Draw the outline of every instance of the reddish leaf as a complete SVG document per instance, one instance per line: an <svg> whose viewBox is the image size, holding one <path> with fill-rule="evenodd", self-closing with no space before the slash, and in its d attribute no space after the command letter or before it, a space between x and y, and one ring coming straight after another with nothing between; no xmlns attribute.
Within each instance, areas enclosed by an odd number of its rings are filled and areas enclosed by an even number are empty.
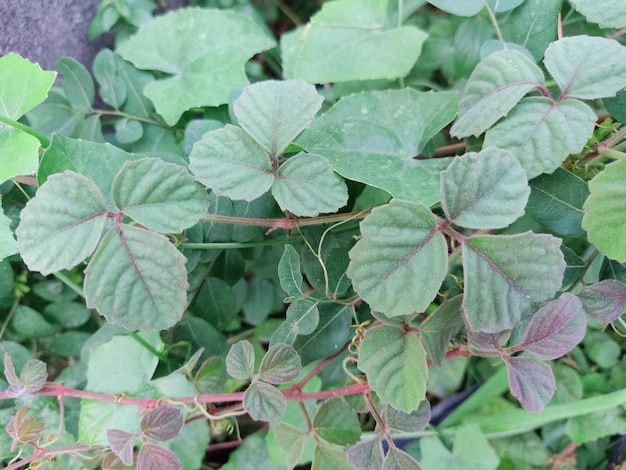
<svg viewBox="0 0 626 470"><path fill-rule="evenodd" d="M15 415L9 422L6 427L6 431L13 439L11 451L14 451L19 443L35 443L39 438L44 428L44 420L38 416L25 417L29 410L29 407L22 407L17 410Z"/></svg>
<svg viewBox="0 0 626 470"><path fill-rule="evenodd" d="M117 454L113 452L108 452L103 459L101 464L102 470L123 470L128 469L131 467L124 464Z"/></svg>
<svg viewBox="0 0 626 470"><path fill-rule="evenodd" d="M134 443L138 435L129 433L119 429L108 429L106 433L111 449L119 458L122 462L124 464L128 466L132 465L133 461L133 455Z"/></svg>
<svg viewBox="0 0 626 470"><path fill-rule="evenodd" d="M584 309L589 316L603 323L607 323L613 321L622 316L626 309L626 284L616 280L608 279L585 287L581 289L579 296Z"/></svg>
<svg viewBox="0 0 626 470"><path fill-rule="evenodd" d="M556 300L549 302L533 315L524 334L519 346L523 348L526 352L538 358L545 359L556 359L567 353L582 340L586 332L586 318L583 312L581 303L575 295L565 293Z"/></svg>
<svg viewBox="0 0 626 470"><path fill-rule="evenodd" d="M47 369L44 362L37 360L30 360L25 363L18 378L15 372L11 359L10 353L6 353L4 357L5 376L10 385L5 392L10 398L25 397L31 397L36 395L44 385L47 379Z"/></svg>
<svg viewBox="0 0 626 470"><path fill-rule="evenodd" d="M294 379L298 376L302 368L300 357L293 347L284 343L278 343L270 348L262 359L259 370L260 377L263 381L274 384L284 383Z"/></svg>
<svg viewBox="0 0 626 470"><path fill-rule="evenodd" d="M160 441L166 441L172 439L178 435L183 425L183 417L180 409L172 407L159 407L150 411L142 418L141 425L142 433L148 437Z"/></svg>
<svg viewBox="0 0 626 470"><path fill-rule="evenodd" d="M169 450L157 445L151 444L144 444L139 452L137 462L137 470L179 470L183 467L175 454Z"/></svg>
<svg viewBox="0 0 626 470"><path fill-rule="evenodd" d="M507 359L506 363L507 367L509 384L511 392L520 402L523 407L529 411L536 413L540 413L552 397L556 389L556 383L552 370L549 365L528 357L513 357Z"/></svg>
<svg viewBox="0 0 626 470"><path fill-rule="evenodd" d="M510 330L509 330L498 333L490 333L479 331L468 331L468 340L471 347L480 355L480 351L496 351L500 350L502 345L508 341L510 336Z"/></svg>

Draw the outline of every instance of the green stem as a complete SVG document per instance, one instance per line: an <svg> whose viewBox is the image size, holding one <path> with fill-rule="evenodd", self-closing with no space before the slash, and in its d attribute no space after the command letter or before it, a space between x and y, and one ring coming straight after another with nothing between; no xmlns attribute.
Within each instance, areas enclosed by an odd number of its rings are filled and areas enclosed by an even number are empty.
<svg viewBox="0 0 626 470"><path fill-rule="evenodd" d="M173 365L173 362L165 355L156 349L150 344L141 337L138 333L134 332L129 332L129 336L131 337L161 361L169 365Z"/></svg>
<svg viewBox="0 0 626 470"><path fill-rule="evenodd" d="M613 159L618 160L622 160L626 158L626 153L616 150L616 149L598 146L597 148L598 152L598 153L601 157Z"/></svg>
<svg viewBox="0 0 626 470"><path fill-rule="evenodd" d="M267 227L271 229L279 229L292 230L300 227L336 223L351 219L364 219L369 213L369 211L363 211L358 213L344 213L325 216L297 219L299 218L276 218L272 219L256 218L250 218L220 215L218 214L207 214L201 218L203 221L236 225Z"/></svg>
<svg viewBox="0 0 626 470"><path fill-rule="evenodd" d="M99 116L103 116L107 115L112 116L117 116L135 120L144 122L152 124L169 129L171 128L163 123L150 118L146 118L134 115L129 114L121 111L115 110L111 110L92 108L90 112Z"/></svg>
<svg viewBox="0 0 626 470"><path fill-rule="evenodd" d="M487 3L488 2L485 2L485 6L487 10L493 27L499 40L502 42L504 42L503 36L500 29L496 19L494 11L493 12Z"/></svg>
<svg viewBox="0 0 626 470"><path fill-rule="evenodd" d="M20 130L36 138L40 143L42 147L46 148L50 145L50 141L47 137L30 127L17 121L9 119L4 116L0 115L0 122L4 123L10 126Z"/></svg>
<svg viewBox="0 0 626 470"><path fill-rule="evenodd" d="M62 272L57 272L53 275L80 296L84 298L84 293L82 289L71 280L69 276Z"/></svg>

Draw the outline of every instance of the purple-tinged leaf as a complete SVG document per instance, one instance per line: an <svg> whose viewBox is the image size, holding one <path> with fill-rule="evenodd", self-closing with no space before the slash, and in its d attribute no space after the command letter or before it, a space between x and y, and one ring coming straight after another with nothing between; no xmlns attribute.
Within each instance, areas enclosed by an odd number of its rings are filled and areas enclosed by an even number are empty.
<svg viewBox="0 0 626 470"><path fill-rule="evenodd" d="M382 470L420 470L421 468L417 461L407 453L395 447L392 447L387 454L382 466Z"/></svg>
<svg viewBox="0 0 626 470"><path fill-rule="evenodd" d="M5 392L10 398L25 397L30 397L34 396L39 392L46 382L47 378L47 373L46 364L38 360L30 360L25 363L20 373L19 379L15 372L11 359L11 355L7 353L4 358L5 376L10 385Z"/></svg>
<svg viewBox="0 0 626 470"><path fill-rule="evenodd" d="M17 410L15 415L6 426L6 430L13 440L11 447L12 453L20 443L34 443L39 439L44 428L44 420L40 417L36 416L26 417L26 415L30 409L27 407L22 407Z"/></svg>
<svg viewBox="0 0 626 470"><path fill-rule="evenodd" d="M126 470L132 467L125 465L118 455L113 452L108 452L104 457L101 464L102 470Z"/></svg>
<svg viewBox="0 0 626 470"><path fill-rule="evenodd" d="M564 293L557 299L546 304L534 314L529 323L519 345L529 354L538 358L551 360L563 356L576 346L584 338L586 331L586 320L581 303L576 296L569 293Z"/></svg>
<svg viewBox="0 0 626 470"><path fill-rule="evenodd" d="M124 465L130 466L133 462L133 453L135 440L139 436L136 434L129 433L120 429L109 429L106 431L107 439L113 452L117 455Z"/></svg>
<svg viewBox="0 0 626 470"><path fill-rule="evenodd" d="M512 394L517 398L522 406L529 411L536 413L540 413L552 397L556 389L556 384L553 372L550 366L534 359L525 357L509 357L506 362L510 389Z"/></svg>
<svg viewBox="0 0 626 470"><path fill-rule="evenodd" d="M582 288L578 296L586 313L593 318L603 323L607 323L613 321L622 316L626 309L626 283L611 279L607 279Z"/></svg>
<svg viewBox="0 0 626 470"><path fill-rule="evenodd" d="M226 359L226 368L229 375L238 380L247 380L251 378L253 374L254 364L255 358L253 346L249 341L243 340L232 345Z"/></svg>
<svg viewBox="0 0 626 470"><path fill-rule="evenodd" d="M274 384L284 383L294 379L298 376L302 368L300 357L293 347L284 343L278 343L269 349L263 358L259 368L259 375L260 379L266 382Z"/></svg>
<svg viewBox="0 0 626 470"><path fill-rule="evenodd" d="M423 430L429 424L431 413L430 403L426 400L422 400L417 409L408 414L398 410L389 405L384 405L381 414L383 421L389 430L401 432L413 432Z"/></svg>
<svg viewBox="0 0 626 470"><path fill-rule="evenodd" d="M501 350L501 348L509 339L511 331L507 330L499 333L488 333L480 331L468 331L468 341L470 346L480 355L480 352L493 352Z"/></svg>
<svg viewBox="0 0 626 470"><path fill-rule="evenodd" d="M173 452L160 446L152 444L144 444L139 452L137 462L137 470L180 470L182 467L181 463Z"/></svg>
<svg viewBox="0 0 626 470"><path fill-rule="evenodd" d="M262 382L258 382L250 385L244 394L243 401L244 408L254 420L261 421L276 421L284 412L287 406L287 402L282 392L272 385Z"/></svg>
<svg viewBox="0 0 626 470"><path fill-rule="evenodd" d="M380 438L373 438L375 439L364 440L359 442L346 451L347 462L357 470L377 470L381 468L383 464L383 455L382 442Z"/></svg>
<svg viewBox="0 0 626 470"><path fill-rule="evenodd" d="M12 357L10 353L6 352L4 356L4 374L6 379L9 384L9 390L14 386L17 390L23 386L15 371L12 361Z"/></svg>
<svg viewBox="0 0 626 470"><path fill-rule="evenodd" d="M183 426L183 416L180 409L172 407L158 407L146 414L141 421L141 429L143 434L148 437L163 442L172 439L178 435Z"/></svg>

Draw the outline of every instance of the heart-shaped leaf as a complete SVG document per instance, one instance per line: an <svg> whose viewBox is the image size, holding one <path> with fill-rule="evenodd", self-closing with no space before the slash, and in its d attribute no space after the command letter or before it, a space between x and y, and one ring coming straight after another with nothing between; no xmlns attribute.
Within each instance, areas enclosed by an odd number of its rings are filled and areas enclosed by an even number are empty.
<svg viewBox="0 0 626 470"><path fill-rule="evenodd" d="M488 129L511 110L525 94L534 88L544 83L544 77L540 68L531 60L519 51L508 49L490 54L478 64L472 73L463 91L459 105L459 115L451 129L451 135L457 137L478 136Z"/></svg>
<svg viewBox="0 0 626 470"><path fill-rule="evenodd" d="M188 287L184 256L173 246L165 236L138 227L122 224L107 233L87 267L84 287L87 306L96 309L112 323L118 324L130 330L159 331L173 326L181 317L187 302L186 291Z"/></svg>
<svg viewBox="0 0 626 470"><path fill-rule="evenodd" d="M383 417L383 421L389 430L400 432L414 432L425 429L429 423L431 416L431 408L428 400L423 400L419 405L417 409L408 414L398 410L388 405L383 405L381 416Z"/></svg>
<svg viewBox="0 0 626 470"><path fill-rule="evenodd" d="M534 413L541 413L546 405L552 397L556 389L556 385L554 375L549 365L527 357L511 357L506 362L510 389L512 394L519 400L521 405L526 409Z"/></svg>
<svg viewBox="0 0 626 470"><path fill-rule="evenodd" d="M603 28L621 28L626 27L626 5L620 0L606 0L601 4L593 0L569 0L577 11L586 17L588 21L599 24Z"/></svg>
<svg viewBox="0 0 626 470"><path fill-rule="evenodd" d="M126 163L116 176L112 188L113 198L116 204L124 213L151 230L163 233L179 233L197 223L201 216L206 213L208 206L208 199L206 191L190 176L184 168L174 164L168 163L156 158L147 158Z"/></svg>
<svg viewBox="0 0 626 470"><path fill-rule="evenodd" d="M437 230L436 220L430 211L422 204L394 199L387 205L376 208L361 224L362 238L349 253L351 261L347 271L348 276L352 279L354 288L373 309L378 310L390 317L406 315L425 310L435 296L446 274L447 268L447 249L445 239Z"/></svg>
<svg viewBox="0 0 626 470"><path fill-rule="evenodd" d="M226 358L226 368L229 375L238 380L247 380L251 378L254 372L255 353L252 344L246 340L242 340L232 345Z"/></svg>
<svg viewBox="0 0 626 470"><path fill-rule="evenodd" d="M166 78L148 83L143 92L154 104L156 111L163 116L167 124L174 126L186 109L201 106L218 106L227 102L232 89L241 88L249 84L244 69L244 63L255 54L272 47L274 43L253 20L229 11L187 8L179 10L160 16L140 27L137 33L119 47L118 52L123 58L141 69L159 70L168 74Z"/></svg>
<svg viewBox="0 0 626 470"><path fill-rule="evenodd" d="M131 466L134 459L133 453L134 447L134 443L138 436L137 434L129 433L123 430L114 428L106 430L106 436L112 451L116 454L124 465Z"/></svg>
<svg viewBox="0 0 626 470"><path fill-rule="evenodd" d="M299 429L285 422L279 422L272 427L276 440L281 449L287 455L287 464L290 469L293 469L301 459L304 448L304 444L307 434Z"/></svg>
<svg viewBox="0 0 626 470"><path fill-rule="evenodd" d="M358 470L375 470L383 467L383 458L382 439L377 437L373 439L363 440L348 449L346 455L348 463Z"/></svg>
<svg viewBox="0 0 626 470"><path fill-rule="evenodd" d="M5 428L7 432L13 440L11 448L11 452L14 452L20 443L35 444L41 436L44 429L45 423L41 417L37 416L26 416L30 409L27 407L20 407L8 423Z"/></svg>
<svg viewBox="0 0 626 470"><path fill-rule="evenodd" d="M294 379L298 376L302 368L300 358L298 354L292 346L284 343L278 343L270 348L264 356L259 367L259 378L264 381L274 384L284 383Z"/></svg>
<svg viewBox="0 0 626 470"><path fill-rule="evenodd" d="M178 435L183 426L183 417L182 412L178 408L166 406L162 406L154 409L145 414L141 421L141 428L142 432L145 436L155 440L164 442L174 438Z"/></svg>
<svg viewBox="0 0 626 470"><path fill-rule="evenodd" d="M417 409L420 403L424 399L428 374L425 350L417 335L413 333L406 333L403 329L392 326L378 326L367 330L359 348L358 367L367 374L368 379L371 389L377 393L383 403L387 403L397 409L409 413Z"/></svg>
<svg viewBox="0 0 626 470"><path fill-rule="evenodd" d="M506 227L522 215L530 192L524 171L510 152L490 146L479 153L469 153L454 159L449 168L441 173L441 202L444 212L451 221L460 226L477 229L490 229Z"/></svg>
<svg viewBox="0 0 626 470"><path fill-rule="evenodd" d="M318 409L313 419L313 426L317 435L328 442L339 445L355 444L359 439L361 434L361 427L356 415L348 403L342 397L325 401Z"/></svg>
<svg viewBox="0 0 626 470"><path fill-rule="evenodd" d="M576 296L569 293L564 293L557 299L546 304L538 311L532 317L519 344L527 353L541 359L555 359L564 355L576 346L584 338L586 331L586 318L581 303Z"/></svg>
<svg viewBox="0 0 626 470"><path fill-rule="evenodd" d="M137 470L182 470L182 464L173 452L161 446L147 443L144 443L138 454L137 463Z"/></svg>
<svg viewBox="0 0 626 470"><path fill-rule="evenodd" d="M255 421L266 421L270 422L278 420L284 412L287 406L286 400L282 393L274 386L264 382L257 382L250 385L244 394L243 403L245 409Z"/></svg>
<svg viewBox="0 0 626 470"><path fill-rule="evenodd" d="M21 256L31 271L40 271L43 275L64 269L70 269L93 253L100 239L107 217L107 206L104 197L93 181L75 172L66 171L60 174L50 176L45 184L40 187L35 197L29 201L21 213L21 222L16 232Z"/></svg>
<svg viewBox="0 0 626 470"><path fill-rule="evenodd" d="M421 467L415 459L407 453L396 447L391 447L386 456L381 470L421 470Z"/></svg>

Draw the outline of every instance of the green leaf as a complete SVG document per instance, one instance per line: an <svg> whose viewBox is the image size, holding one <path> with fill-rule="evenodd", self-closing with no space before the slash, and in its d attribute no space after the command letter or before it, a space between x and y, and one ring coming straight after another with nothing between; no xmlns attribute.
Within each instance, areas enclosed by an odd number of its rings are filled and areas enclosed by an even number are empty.
<svg viewBox="0 0 626 470"><path fill-rule="evenodd" d="M17 333L27 338L37 338L50 336L56 333L61 329L59 325L54 325L50 323L37 311L25 305L20 305L15 311L15 312L11 319L11 326Z"/></svg>
<svg viewBox="0 0 626 470"><path fill-rule="evenodd" d="M586 414L568 419L565 425L565 435L577 444L581 444L592 441L595 441L603 437L626 433L626 419L624 416L622 407L612 407L599 412Z"/></svg>
<svg viewBox="0 0 626 470"><path fill-rule="evenodd" d="M46 183L39 188L36 197L30 200L21 213L21 223L16 231L20 253L30 270L39 271L44 275L64 269L69 269L82 261L94 251L100 239L107 217L106 202L101 192L91 180L77 173L67 171L61 174L51 176Z"/></svg>
<svg viewBox="0 0 626 470"><path fill-rule="evenodd" d="M455 435L452 452L451 453L437 437L428 437L420 439L421 463L423 470L455 470L463 468L471 468L475 470L494 470L498 467L499 459L487 440L482 434L478 425L468 424L458 429Z"/></svg>
<svg viewBox="0 0 626 470"><path fill-rule="evenodd" d="M358 362L359 369L366 373L371 389L377 393L383 403L387 403L397 409L409 413L418 408L419 404L425 397L428 373L425 350L417 335L392 326L378 326L367 330L359 349Z"/></svg>
<svg viewBox="0 0 626 470"><path fill-rule="evenodd" d="M118 66L115 53L108 49L103 49L95 56L92 68L94 77L99 85L99 97L107 104L116 109L120 109L127 98L128 94L128 87L125 81L119 79L118 72Z"/></svg>
<svg viewBox="0 0 626 470"><path fill-rule="evenodd" d="M176 325L172 332L173 343L180 341L190 342L192 349L197 349L201 348L204 350L202 358L206 358L215 355L222 355L226 353L228 348L226 337L211 324L203 319L189 315L183 317Z"/></svg>
<svg viewBox="0 0 626 470"><path fill-rule="evenodd" d="M147 437L159 441L164 442L174 438L179 434L183 426L183 415L180 409L170 406L159 406L145 414L141 420L141 427L142 433Z"/></svg>
<svg viewBox="0 0 626 470"><path fill-rule="evenodd" d="M118 53L139 68L165 72L169 77L147 84L143 92L153 102L157 112L163 116L167 124L174 125L180 118L183 112L193 107L204 106L218 106L228 102L230 91L249 84L244 69L244 63L255 54L274 46L274 41L268 37L261 28L250 19L228 11L189 8L167 13L140 27L137 33L117 49Z"/></svg>
<svg viewBox="0 0 626 470"><path fill-rule="evenodd" d="M383 463L382 470L421 470L421 468L417 461L407 453L396 447L392 447L388 452Z"/></svg>
<svg viewBox="0 0 626 470"><path fill-rule="evenodd" d="M228 379L225 360L221 357L217 356L211 356L199 368L194 377L194 384L198 393L223 393L226 380Z"/></svg>
<svg viewBox="0 0 626 470"><path fill-rule="evenodd" d="M27 418L26 414L31 410L27 407L20 407L15 413L5 428L7 433L13 438L13 443L11 449L13 452L15 444L22 443L36 445L42 434L44 429L45 423L44 419L38 416L31 416Z"/></svg>
<svg viewBox="0 0 626 470"><path fill-rule="evenodd" d="M391 29L388 27L386 10L388 0L341 0L323 5L320 11L311 17L310 23L283 35L280 44L283 61L283 73L286 78L301 78L310 83L342 82L354 80L392 79L406 76L418 58L427 35L413 26L405 26Z"/></svg>
<svg viewBox="0 0 626 470"><path fill-rule="evenodd" d="M1 260L18 252L17 243L10 228L11 220L3 213L5 212L0 211L0 260ZM1 204L1 197L0 202Z"/></svg>
<svg viewBox="0 0 626 470"><path fill-rule="evenodd" d="M592 0L571 0L571 3L577 11L586 17L588 21L599 24L603 28L614 28L618 29L626 26L626 6L621 0L607 0L600 4Z"/></svg>
<svg viewBox="0 0 626 470"><path fill-rule="evenodd" d="M459 2L455 0L428 0L429 3L442 10L452 14L460 16L473 16L480 12L485 5L484 0L466 0L462 2Z"/></svg>
<svg viewBox="0 0 626 470"><path fill-rule="evenodd" d="M255 421L266 421L270 422L278 420L285 410L287 405L286 400L282 393L274 386L264 382L257 382L250 385L244 394L243 403L244 408Z"/></svg>
<svg viewBox="0 0 626 470"><path fill-rule="evenodd" d="M315 301L311 299L303 299L291 303L287 309L286 315L286 319L276 330L271 338L270 345L272 346L278 343L284 343L293 345L298 335L309 335L316 329L319 323L319 308L318 310L319 301Z"/></svg>
<svg viewBox="0 0 626 470"><path fill-rule="evenodd" d="M453 223L465 227L477 229L490 229L506 227L522 215L530 192L524 171L510 152L493 147L489 147L478 153L471 152L459 157L455 158L448 168L441 173L441 205L446 215Z"/></svg>
<svg viewBox="0 0 626 470"><path fill-rule="evenodd" d="M626 179L626 160L621 160L607 165L603 171L590 181L589 185L590 195L582 207L585 212L582 222L582 227L587 231L589 240L605 255L622 263L626 262L626 239L622 235L626 226L626 213L624 209L624 201L626 201L626 185L623 184Z"/></svg>
<svg viewBox="0 0 626 470"><path fill-rule="evenodd" d="M283 211L287 210L298 216L313 217L323 213L335 212L346 204L348 199L348 193L347 188L341 177L334 173L332 167L326 159L318 155L299 153L286 161L279 169L279 173L272 186L272 193Z"/></svg>
<svg viewBox="0 0 626 470"><path fill-rule="evenodd" d="M131 120L127 118L118 120L115 124L115 133L117 141L121 144L130 144L135 142L141 139L143 135L143 128L142 124L138 121Z"/></svg>
<svg viewBox="0 0 626 470"><path fill-rule="evenodd" d="M568 155L580 152L592 135L595 127L596 115L589 106L577 100L567 99L555 103L548 98L528 98L523 100L510 112L508 116L486 132L483 147L494 146L512 152L526 172L529 178L533 178L543 173L553 173Z"/></svg>
<svg viewBox="0 0 626 470"><path fill-rule="evenodd" d="M239 309L237 303L237 298L232 288L223 280L219 278L210 276L206 278L197 292L192 302L189 306L189 311L199 317L203 318L219 330L226 331L234 320Z"/></svg>
<svg viewBox="0 0 626 470"><path fill-rule="evenodd" d="M311 334L299 336L296 340L293 345L300 356L303 364L305 365L317 359L323 359L339 351L342 346L349 340L353 333L349 328L352 321L352 310L351 306L332 303L321 303L319 306L319 321L317 326Z"/></svg>
<svg viewBox="0 0 626 470"><path fill-rule="evenodd" d="M327 446L325 445L317 445L314 451L311 470L353 470L352 466L348 464L345 451L341 449Z"/></svg>
<svg viewBox="0 0 626 470"><path fill-rule="evenodd" d="M186 306L187 274L185 267L185 259L166 237L138 227L121 224L106 235L86 269L84 288L87 306L96 309L111 323L117 324L129 330L159 331L173 326L181 317Z"/></svg>
<svg viewBox="0 0 626 470"><path fill-rule="evenodd" d="M243 340L232 345L226 358L226 368L229 375L238 380L247 380L251 378L254 372L255 353L252 345L248 340Z"/></svg>
<svg viewBox="0 0 626 470"><path fill-rule="evenodd" d="M292 346L282 343L278 343L270 348L264 356L259 367L259 378L266 382L274 384L279 384L287 382L296 378L299 374L302 368L300 358L298 354Z"/></svg>
<svg viewBox="0 0 626 470"><path fill-rule="evenodd" d="M563 244L560 249L563 253L567 265L564 274L562 288L569 287L573 283L583 276L587 269L587 264L572 250Z"/></svg>
<svg viewBox="0 0 626 470"><path fill-rule="evenodd" d="M136 154L126 152L110 144L105 144L75 139L56 134L53 138L50 146L43 155L37 175L39 186L43 185L52 174L59 173L69 170L82 174L92 180L104 195L110 207L114 207L111 189L115 176L127 161L136 160L143 157Z"/></svg>
<svg viewBox="0 0 626 470"><path fill-rule="evenodd" d="M457 137L478 136L511 111L521 98L534 88L544 83L544 77L540 68L521 52L512 50L503 50L491 54L481 61L470 76L461 97L459 105L459 115L451 129L451 135Z"/></svg>
<svg viewBox="0 0 626 470"><path fill-rule="evenodd" d="M342 398L336 398L324 402L318 409L313 419L313 427L318 436L330 443L340 445L347 445L356 443L359 439L361 434L361 429L359 421L351 406Z"/></svg>
<svg viewBox="0 0 626 470"><path fill-rule="evenodd" d="M586 232L582 229L583 205L589 194L587 183L572 173L559 167L552 175L540 175L529 182L531 191L526 210L537 222L557 235L563 237L576 237L581 238L586 236Z"/></svg>
<svg viewBox="0 0 626 470"><path fill-rule="evenodd" d="M421 326L422 330L422 339L428 352L430 358L434 366L441 366L444 360L445 354L448 350L449 342L461 329L464 326L461 312L462 296L458 295L453 298L447 300L443 303L433 312L428 317Z"/></svg>
<svg viewBox="0 0 626 470"><path fill-rule="evenodd" d="M361 224L362 239L349 251L351 262L347 271L348 276L352 279L354 288L371 307L390 317L406 315L425 310L436 295L447 272L447 249L445 239L437 230L437 223L431 212L422 204L394 199L387 205L376 208ZM413 287L407 289L407 284Z"/></svg>
<svg viewBox="0 0 626 470"><path fill-rule="evenodd" d="M56 76L56 72L43 71L38 64L34 64L14 53L10 53L0 58L0 102L2 110L2 115L12 120L16 120L45 100Z"/></svg>
<svg viewBox="0 0 626 470"><path fill-rule="evenodd" d="M238 99L234 102L233 109L239 124L267 153L276 156L282 154L287 147L314 119L317 112L320 108L323 98L317 92L314 86L308 84L301 80L288 80L284 81L270 81L260 82L246 87Z"/></svg>
<svg viewBox="0 0 626 470"><path fill-rule="evenodd" d="M439 173L448 166L450 159L415 160L430 140L455 117L458 101L458 92L420 93L413 89L367 92L345 97L309 126L295 142L309 152L320 155L328 159L335 171L346 178L382 189L397 198L423 202L427 206L439 201Z"/></svg>
<svg viewBox="0 0 626 470"><path fill-rule="evenodd" d="M504 41L512 42L523 46L532 54L536 61L542 59L546 49L550 43L557 39L557 19L563 3L559 0L525 0L521 5L509 13L504 21L498 20Z"/></svg>
<svg viewBox="0 0 626 470"><path fill-rule="evenodd" d="M242 129L231 125L208 133L195 144L189 158L190 162L190 169L198 180L213 190L216 194L234 199L242 199L250 201L259 197L271 187L274 180L271 167L269 155Z"/></svg>
<svg viewBox="0 0 626 470"><path fill-rule="evenodd" d="M75 328L84 325L91 317L91 312L87 309L83 303L68 301L60 301L46 305L43 311L46 317L67 328Z"/></svg>
<svg viewBox="0 0 626 470"><path fill-rule="evenodd" d="M295 467L299 462L302 456L305 440L308 434L303 432L299 429L285 422L280 422L273 426L273 431L276 438L276 441L287 457L287 466L291 469Z"/></svg>
<svg viewBox="0 0 626 470"><path fill-rule="evenodd" d="M55 65L57 70L63 75L63 83L62 88L65 95L73 108L85 113L90 110L95 98L95 89L93 81L88 71L81 63L70 57L64 57L57 60Z"/></svg>
<svg viewBox="0 0 626 470"><path fill-rule="evenodd" d="M0 183L17 175L28 174L32 174L37 170L38 158L38 152L41 144L38 139L26 133L14 128L8 126L0 122L0 148L2 148L2 157L0 157Z"/></svg>
<svg viewBox="0 0 626 470"><path fill-rule="evenodd" d="M281 288L290 296L295 296L302 295L302 285L303 279L300 266L300 259L298 254L291 244L286 244L282 255L278 265L278 274L280 281Z"/></svg>
<svg viewBox="0 0 626 470"><path fill-rule="evenodd" d="M544 63L547 69L559 86L565 96L574 98L587 99L594 99L614 96L619 90L623 89L626 83L626 48L614 40L600 37L580 36L563 38L550 44L545 54Z"/></svg>
<svg viewBox="0 0 626 470"><path fill-rule="evenodd" d="M506 236L495 236L489 235L469 237L463 247L463 268L465 276L465 290L463 302L465 320L470 330L496 333L513 327L533 311L534 303L550 300L561 285L565 264L563 255L559 248L561 240L549 235L527 232L522 234Z"/></svg>
<svg viewBox="0 0 626 470"><path fill-rule="evenodd" d="M124 213L149 229L162 233L179 233L197 223L201 216L206 213L208 206L208 199L206 191L190 176L184 168L174 164L166 163L159 159L153 158L147 158L125 163L113 182L112 192L115 203Z"/></svg>
<svg viewBox="0 0 626 470"><path fill-rule="evenodd" d="M506 363L511 394L517 398L525 409L534 413L541 413L546 405L552 397L556 389L556 384L554 376L549 365L531 358L518 356L506 359Z"/></svg>

